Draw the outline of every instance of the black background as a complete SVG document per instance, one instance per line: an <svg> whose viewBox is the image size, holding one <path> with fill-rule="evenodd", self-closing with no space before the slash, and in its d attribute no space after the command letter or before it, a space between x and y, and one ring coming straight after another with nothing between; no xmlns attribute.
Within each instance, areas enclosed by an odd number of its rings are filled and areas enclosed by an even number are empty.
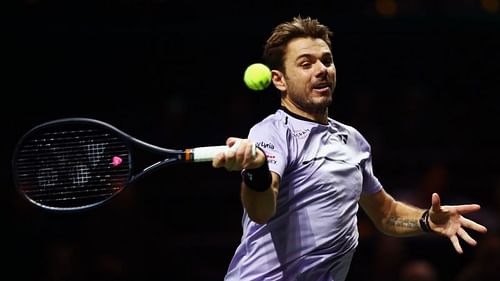
<svg viewBox="0 0 500 281"><path fill-rule="evenodd" d="M273 26L298 14L315 17L334 30L333 48L338 83L330 113L333 118L358 128L372 144L375 172L388 191L424 208L430 204L430 191L439 191L444 204L480 203L485 211L471 216L494 229L498 226L494 197L499 187L498 164L500 139L497 134L499 117L500 13L483 11L478 3L460 4L408 1L399 7L399 13L391 17L377 15L375 2L354 1L340 5L327 0L309 4L304 1L245 1L241 3L146 1L81 1L28 0L7 4L3 10L2 111L3 124L1 207L5 272L23 280L221 280L241 236L238 174L213 169L208 163L176 166L157 172L133 185L105 206L79 214L55 214L36 209L20 198L11 180L10 159L17 140L31 127L60 117L88 117L103 120L144 141L161 146L176 148L223 144L228 136L246 136L249 127L275 110L279 103L278 95L272 87L255 93L244 86L242 77L245 66L260 60L263 45ZM380 236L360 212L360 247L352 265L350 280L395 280L405 261L424 259L436 267L441 280L451 280L474 259L475 249L465 246L466 255L457 256L446 239L431 237L396 239Z"/></svg>

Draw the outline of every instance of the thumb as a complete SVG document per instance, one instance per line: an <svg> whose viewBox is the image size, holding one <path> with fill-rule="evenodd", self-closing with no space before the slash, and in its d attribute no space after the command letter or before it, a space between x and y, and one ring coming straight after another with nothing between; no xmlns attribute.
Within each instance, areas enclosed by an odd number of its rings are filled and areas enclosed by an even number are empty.
<svg viewBox="0 0 500 281"><path fill-rule="evenodd" d="M431 210L434 212L438 212L441 208L441 202L440 197L437 193L433 193L432 196L432 200L431 198L432 205Z"/></svg>
<svg viewBox="0 0 500 281"><path fill-rule="evenodd" d="M239 141L241 139L234 137L229 137L228 139L227 137L226 144L227 146L232 147L235 143Z"/></svg>

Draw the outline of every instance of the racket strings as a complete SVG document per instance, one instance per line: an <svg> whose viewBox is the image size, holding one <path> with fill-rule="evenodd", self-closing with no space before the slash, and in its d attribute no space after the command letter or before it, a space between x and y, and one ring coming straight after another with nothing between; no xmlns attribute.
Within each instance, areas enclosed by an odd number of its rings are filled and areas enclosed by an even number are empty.
<svg viewBox="0 0 500 281"><path fill-rule="evenodd" d="M38 134L34 134L27 138L18 150L17 163L18 179L21 189L30 199L43 204L48 202L55 207L63 207L80 206L86 202L90 203L110 197L120 191L125 185L130 175L129 150L125 143L118 137L106 130L98 128L85 128L79 129L48 131Z"/></svg>

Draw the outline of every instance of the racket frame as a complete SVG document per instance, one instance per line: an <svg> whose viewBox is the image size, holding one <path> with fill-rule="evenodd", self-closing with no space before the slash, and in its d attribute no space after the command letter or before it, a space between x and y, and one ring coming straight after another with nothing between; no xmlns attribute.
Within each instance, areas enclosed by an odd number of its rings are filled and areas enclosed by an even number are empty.
<svg viewBox="0 0 500 281"><path fill-rule="evenodd" d="M226 145L201 147L186 149L172 149L160 147L135 138L114 126L99 120L88 118L75 117L71 118L64 118L53 120L37 125L25 133L17 143L12 156L12 170L14 183L19 192L30 202L37 206L47 210L59 212L72 212L84 210L92 208L102 204L113 198L131 184L143 177L163 167L180 162L204 162L211 161L216 154L225 151L229 149ZM28 196L22 189L19 182L18 173L17 156L26 139L41 130L49 129L56 126L63 125L73 125L85 124L93 124L102 127L106 130L110 130L121 140L128 150L128 176L123 187L118 191L106 198L93 203L80 206L68 207L61 207L46 205L36 201ZM152 153L165 158L142 169L136 173L132 174L134 166L134 154L139 149ZM237 145L230 149L237 149Z"/></svg>

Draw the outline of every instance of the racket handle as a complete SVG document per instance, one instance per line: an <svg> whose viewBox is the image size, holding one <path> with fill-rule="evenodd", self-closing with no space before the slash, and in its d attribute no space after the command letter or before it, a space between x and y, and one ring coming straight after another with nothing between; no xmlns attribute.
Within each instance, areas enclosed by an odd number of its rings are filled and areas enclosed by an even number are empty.
<svg viewBox="0 0 500 281"><path fill-rule="evenodd" d="M195 162L205 162L212 161L212 160L218 153L222 153L227 151L231 148L225 145L220 145L222 146L214 146L198 147L190 149L190 150L192 157L192 161Z"/></svg>
<svg viewBox="0 0 500 281"><path fill-rule="evenodd" d="M212 161L215 156L219 153L224 153L231 150L232 151L236 151L240 145L240 141L236 141L231 147L229 147L225 145L216 146L212 146L198 147L190 149L190 153L192 153L192 161L195 162L205 162ZM254 143L253 145L252 150L252 154L254 158L256 154L256 148Z"/></svg>

